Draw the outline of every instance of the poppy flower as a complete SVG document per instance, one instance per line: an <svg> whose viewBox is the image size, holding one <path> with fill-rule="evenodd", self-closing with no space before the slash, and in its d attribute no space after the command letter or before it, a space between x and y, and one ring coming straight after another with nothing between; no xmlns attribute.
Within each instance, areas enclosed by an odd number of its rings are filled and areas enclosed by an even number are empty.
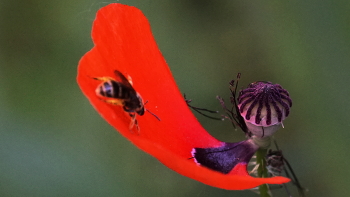
<svg viewBox="0 0 350 197"><path fill-rule="evenodd" d="M194 153L200 154L201 149L235 147L240 151L233 151L233 156L245 155L244 150L249 149L252 153L257 148L248 140L237 143L228 143L219 141L206 132L189 109L173 78L171 73L152 35L149 23L140 10L134 7L117 3L113 3L100 9L93 24L92 37L95 46L82 57L79 63L77 81L82 91L99 114L121 134L139 148L155 157L162 163L178 173L211 186L231 190L239 190L252 188L262 184L281 184L290 181L286 177L257 178L249 176L246 168L249 155L241 162L237 162L229 167L226 173L197 164L201 162L193 158ZM131 111L127 111L123 105L114 105L102 100L100 96L96 94L96 88L100 86L103 81L94 79L118 80L115 71L122 73L135 90L143 99L145 108L156 115L160 120L156 118L150 113L145 112L142 116L134 112L138 128L130 126L132 120ZM213 162L215 163L215 156Z"/></svg>

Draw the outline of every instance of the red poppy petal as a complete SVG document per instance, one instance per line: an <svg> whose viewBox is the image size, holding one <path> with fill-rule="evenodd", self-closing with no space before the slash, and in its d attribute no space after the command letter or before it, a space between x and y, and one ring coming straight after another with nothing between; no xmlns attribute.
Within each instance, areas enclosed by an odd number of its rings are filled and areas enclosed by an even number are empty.
<svg viewBox="0 0 350 197"><path fill-rule="evenodd" d="M198 165L191 158L191 150L195 147L220 147L222 142L209 135L201 126L189 109L182 95L178 89L169 69L154 40L148 21L139 9L130 6L114 3L100 9L93 24L92 36L95 46L83 56L79 63L77 80L80 88L103 118L136 146L155 157L166 166L183 175L212 186L227 189L249 189L265 183L274 184L286 183L290 180L284 177L262 178L254 178L248 175L244 164L237 165L230 174L223 174ZM129 131L130 117L120 106L113 106L102 101L96 96L95 89L101 82L92 79L92 77L114 77L114 70L118 70L126 76L130 76L133 82L133 86L147 103L145 107L159 117L161 122L147 112L142 116L137 116L139 131L134 127L133 131Z"/></svg>

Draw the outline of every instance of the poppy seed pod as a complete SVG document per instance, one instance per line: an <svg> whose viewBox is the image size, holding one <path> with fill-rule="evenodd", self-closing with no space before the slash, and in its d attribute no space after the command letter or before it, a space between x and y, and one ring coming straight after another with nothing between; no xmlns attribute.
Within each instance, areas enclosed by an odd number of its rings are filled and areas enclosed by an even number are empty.
<svg viewBox="0 0 350 197"><path fill-rule="evenodd" d="M270 82L265 82L259 81L250 84L247 88L242 90L239 95L238 100L238 105L239 111L241 115L244 119L248 129L252 134L261 137L266 137L271 136L275 132L283 125L282 121L289 115L290 109L292 105L292 101L290 97L289 98L289 93L278 84L273 84Z"/></svg>

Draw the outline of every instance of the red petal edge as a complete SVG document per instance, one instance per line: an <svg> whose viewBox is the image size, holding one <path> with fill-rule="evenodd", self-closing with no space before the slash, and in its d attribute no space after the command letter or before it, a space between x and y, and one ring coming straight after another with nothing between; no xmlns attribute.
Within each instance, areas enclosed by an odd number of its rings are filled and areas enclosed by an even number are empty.
<svg viewBox="0 0 350 197"><path fill-rule="evenodd" d="M230 174L223 174L198 165L191 158L191 150L195 147L217 147L222 143L210 135L202 127L188 108L156 43L151 32L149 22L140 10L134 7L117 3L113 3L100 9L93 24L92 35L95 46L83 56L79 63L77 81L82 91L102 117L125 137L142 150L152 155L169 168L183 175L214 187L230 190L236 190L249 189L262 184L281 184L291 181L284 177L262 178L255 178L248 175L246 169L246 165L237 165ZM142 116L137 116L140 129L139 134L135 128L133 132L129 131L130 116L119 106L114 106L100 101L95 94L95 89L100 82L92 79L91 77L114 77L113 70L120 70L123 74L132 76L133 86L147 103L145 107L157 115L162 120L160 121L147 112Z"/></svg>

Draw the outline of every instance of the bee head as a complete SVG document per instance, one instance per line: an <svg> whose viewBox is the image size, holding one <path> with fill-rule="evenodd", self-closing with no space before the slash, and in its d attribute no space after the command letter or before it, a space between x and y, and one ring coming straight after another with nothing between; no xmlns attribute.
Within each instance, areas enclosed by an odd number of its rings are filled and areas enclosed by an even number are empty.
<svg viewBox="0 0 350 197"><path fill-rule="evenodd" d="M139 105L135 111L137 111L135 112L141 116L144 114L145 110L143 100L139 93L136 94L138 95L136 95L139 101L138 105Z"/></svg>

